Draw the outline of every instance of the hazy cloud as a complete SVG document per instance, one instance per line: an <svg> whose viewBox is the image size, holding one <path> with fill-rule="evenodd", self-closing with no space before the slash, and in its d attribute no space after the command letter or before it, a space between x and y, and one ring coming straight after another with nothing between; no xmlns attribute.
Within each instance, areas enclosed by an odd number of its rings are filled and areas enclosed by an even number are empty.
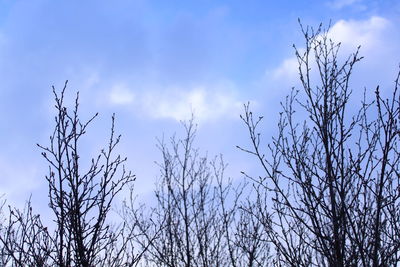
<svg viewBox="0 0 400 267"><path fill-rule="evenodd" d="M126 85L119 84L112 86L109 91L108 98L109 104L125 107L135 113L139 112L151 119L171 119L179 121L190 119L192 112L198 121L215 121L235 117L240 113L243 102L238 99L236 87L230 82L216 82L218 83L207 85L177 86L158 86L150 85L141 90L134 86L130 88Z"/></svg>
<svg viewBox="0 0 400 267"><path fill-rule="evenodd" d="M109 97L111 104L120 105L125 105L130 104L132 103L134 99L134 95L132 91L127 87L126 86L121 84L117 84L112 87L110 93Z"/></svg>
<svg viewBox="0 0 400 267"><path fill-rule="evenodd" d="M157 118L170 118L176 120L184 120L190 118L192 111L195 115L198 121L204 121L224 119L233 115L231 114L238 114L241 107L241 102L236 99L233 92L231 92L215 88L210 89L202 86L197 86L187 90L183 90L178 88L165 90L164 93L156 92L149 92L144 95L142 104L144 110L150 117Z"/></svg>
<svg viewBox="0 0 400 267"><path fill-rule="evenodd" d="M7 156L0 155L0 189L0 195L4 195L12 204L22 207L25 201L26 201L26 197L41 186L42 186L42 179L39 183L35 178L39 177L38 176L38 169L33 165L28 165L20 163L14 163L10 160L5 157Z"/></svg>
<svg viewBox="0 0 400 267"><path fill-rule="evenodd" d="M362 1L362 0L334 0L336 1L332 1L328 2L328 6L335 9L339 9L356 4L363 2Z"/></svg>

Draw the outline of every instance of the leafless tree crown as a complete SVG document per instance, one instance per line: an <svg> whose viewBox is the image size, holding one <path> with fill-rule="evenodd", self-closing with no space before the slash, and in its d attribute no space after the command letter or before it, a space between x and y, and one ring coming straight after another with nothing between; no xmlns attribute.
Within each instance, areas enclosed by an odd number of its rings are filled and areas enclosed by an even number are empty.
<svg viewBox="0 0 400 267"><path fill-rule="evenodd" d="M55 216L55 232L50 234L48 228L43 226L39 216L32 213L32 208L29 201L25 210L10 209L8 224L3 228L2 243L12 266L80 266L84 267L95 266L132 266L135 261L134 254L130 253L132 244L130 236L124 225L115 229L106 220L111 208L112 202L125 185L129 184L135 180L135 176L130 172L126 171L123 164L127 160L119 155L114 156L114 149L120 141L120 136L116 136L114 130L114 116L112 117L111 134L107 147L96 157L91 159L88 169L84 170L80 152L80 141L90 124L97 114L86 122L81 121L78 114L79 98L77 93L74 107L71 111L63 104L67 82L59 94L53 87L57 112L54 131L50 138L49 146L38 145L42 151L42 155L49 164L49 173L46 177L49 187L49 205Z"/></svg>
<svg viewBox="0 0 400 267"><path fill-rule="evenodd" d="M248 130L252 148L240 148L253 155L259 162L265 173L258 178L252 178L257 186L257 212L253 214L271 230L268 234L276 255L275 263L279 266L396 266L400 263L400 219L399 161L400 157L398 142L400 106L399 97L399 75L397 75L391 97L382 99L379 87L375 89L375 100L367 104L365 94L359 110L354 112L354 102L351 98L350 78L355 64L360 61L359 49L345 60L340 60L339 53L340 45L329 39L327 31L302 28L306 43L305 52L295 49L302 90L293 89L282 105L283 109L278 126L279 133L266 148L262 146L260 127L262 118L255 117L247 104L242 118ZM300 121L296 116L298 112L306 114L304 121Z"/></svg>

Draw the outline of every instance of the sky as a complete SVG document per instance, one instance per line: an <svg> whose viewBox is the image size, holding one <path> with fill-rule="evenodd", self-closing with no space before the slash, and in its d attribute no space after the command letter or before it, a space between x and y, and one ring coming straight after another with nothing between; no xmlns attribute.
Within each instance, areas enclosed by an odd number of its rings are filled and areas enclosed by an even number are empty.
<svg viewBox="0 0 400 267"><path fill-rule="evenodd" d="M116 0L112 1L0 0L0 192L12 205L21 206L31 195L39 210L47 208L47 186L44 177L49 170L35 143L47 145L54 126L55 111L51 85L61 90L65 81L69 80L67 92L68 103L72 103L76 92L80 91L81 115L86 120L98 111L100 115L90 127L83 144L83 153L95 156L106 143L111 123L111 114L116 113L116 130L123 135L118 152L128 157L127 167L137 175L135 187L138 195L151 195L158 172L155 161L161 161L161 155L156 146L156 139L164 136L166 140L176 132L178 137L183 133L180 121L190 118L192 111L198 126L196 146L211 158L221 152L229 166L226 174L235 179L243 179L240 171L252 171L255 167L250 157L237 149L237 145L246 146L248 142L246 130L239 117L243 110L243 104L249 101L256 112L265 117L262 129L267 137L274 134L279 111L279 104L290 91L292 86L298 86L297 62L294 56L293 43L301 50L304 43L298 21L316 28L321 22L326 26L331 25L329 35L333 40L342 42L343 59L361 44L361 55L365 57L356 68L351 86L356 96L365 89L372 93L378 84L385 90L391 90L400 61L400 1L331 0L275 1L262 0L236 1L211 0L179 1Z"/></svg>

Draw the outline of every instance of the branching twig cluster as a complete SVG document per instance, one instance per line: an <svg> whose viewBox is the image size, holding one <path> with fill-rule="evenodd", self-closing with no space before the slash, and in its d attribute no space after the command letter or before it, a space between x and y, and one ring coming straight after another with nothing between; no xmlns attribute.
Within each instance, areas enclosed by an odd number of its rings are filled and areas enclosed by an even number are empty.
<svg viewBox="0 0 400 267"><path fill-rule="evenodd" d="M74 108L70 111L64 104L66 84L60 94L53 88L56 103L55 107L58 113L55 119L55 128L50 140L50 146L37 145L42 149L42 155L49 164L49 173L46 177L49 187L49 205L55 216L55 233L49 233L48 228L43 226L39 216L32 213L31 202L27 204L26 210L22 212L17 209L10 209L9 219L3 230L1 240L13 266L87 266L132 266L136 260L132 250L132 238L124 225L113 230L107 221L107 217L110 212L112 203L117 194L127 185L134 181L135 177L131 172L126 171L123 165L126 159L113 155L115 148L120 140L120 136L115 136L114 129L114 115L112 119L111 134L107 148L103 149L99 155L91 160L88 168L85 172L79 149L81 137L86 133L87 128L97 114L86 122L81 122L78 115L79 98L77 94Z"/></svg>
<svg viewBox="0 0 400 267"><path fill-rule="evenodd" d="M252 144L252 148L242 150L256 157L265 172L263 177L253 179L257 185L257 199L256 206L259 210L252 215L267 226L271 226L268 239L274 246L277 265L282 266L395 266L400 263L400 223L399 219L400 205L399 183L400 155L398 148L400 104L399 99L399 78L397 77L392 96L387 99L381 98L379 87L375 91L376 99L373 103L366 103L365 96L359 111L350 116L354 108L350 106L350 78L355 64L361 59L358 55L358 50L340 64L338 54L340 46L329 39L327 31L307 29L302 28L306 43L305 52L296 51L302 88L301 92L294 89L282 105L283 109L278 126L279 132L265 152L262 144L259 129L261 118L255 118L247 104L242 118L248 130ZM301 124L296 119L296 113L299 109L303 110L307 117Z"/></svg>

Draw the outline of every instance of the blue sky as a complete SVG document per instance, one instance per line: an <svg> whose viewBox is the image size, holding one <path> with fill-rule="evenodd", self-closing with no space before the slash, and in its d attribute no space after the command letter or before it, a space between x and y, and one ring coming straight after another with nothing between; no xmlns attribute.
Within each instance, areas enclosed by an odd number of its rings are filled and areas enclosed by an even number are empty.
<svg viewBox="0 0 400 267"><path fill-rule="evenodd" d="M160 156L155 146L156 137L171 135L182 130L179 121L188 118L193 109L199 126L197 145L211 156L222 152L229 166L228 173L235 179L241 179L240 171L254 168L248 156L238 151L234 146L246 144L246 131L238 118L244 102L251 101L255 109L266 117L264 128L266 135L274 133L280 100L296 85L297 75L292 44L302 47L303 41L297 21L299 17L305 25L317 26L321 22L326 25L331 21L330 37L343 43L343 55L350 53L357 45L362 44L361 54L366 57L356 69L352 86L356 96L365 87L372 92L379 83L384 88L390 88L400 61L400 3L396 1L330 0L324 1L207 1L128 1L120 0L110 1L0 0L0 190L12 204L21 205L32 193L35 202L46 203L47 188L44 178L47 168L35 143L47 144L53 126L54 116L51 87L61 88L65 80L69 79L68 94L71 101L77 89L81 94L81 116L86 118L98 111L100 116L89 130L84 146L85 152L92 154L98 152L107 139L111 114L115 111L117 118L117 131L123 134L120 152L128 157L128 166L137 176L137 193L145 195L151 193L158 171L154 163Z"/></svg>

